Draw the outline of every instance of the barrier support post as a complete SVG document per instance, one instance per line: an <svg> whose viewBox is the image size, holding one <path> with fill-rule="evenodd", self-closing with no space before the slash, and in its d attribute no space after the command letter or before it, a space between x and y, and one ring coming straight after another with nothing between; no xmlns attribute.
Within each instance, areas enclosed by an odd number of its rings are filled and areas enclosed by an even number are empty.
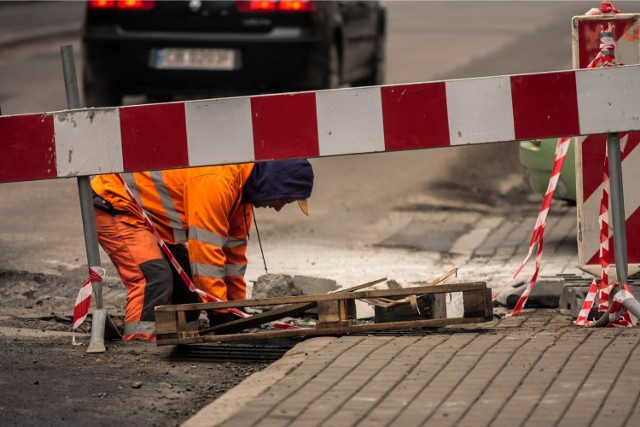
<svg viewBox="0 0 640 427"><path fill-rule="evenodd" d="M89 176L79 176L77 180L87 259L89 268L101 266L93 206L91 185ZM105 325L107 321L107 314L103 304L101 283L92 281L92 287L95 304L94 312L92 316L91 337L86 353L101 353L107 351L104 342ZM68 108L73 109L81 108L73 50L71 44L60 47L61 53L64 81Z"/></svg>
<svg viewBox="0 0 640 427"><path fill-rule="evenodd" d="M628 282L628 263L626 229L626 220L624 204L623 182L622 177L620 139L618 133L607 133L607 147L609 162L611 209L611 213L614 241L615 260L617 277L619 286L613 289L610 298L612 298L622 286ZM637 318L640 318L640 303L634 298L625 299L623 304L626 309Z"/></svg>
<svg viewBox="0 0 640 427"><path fill-rule="evenodd" d="M614 241L616 271L619 285L626 284L628 279L627 261L628 263L624 200L621 164L620 138L618 133L609 133L607 136L607 145L609 164L610 181L611 213Z"/></svg>

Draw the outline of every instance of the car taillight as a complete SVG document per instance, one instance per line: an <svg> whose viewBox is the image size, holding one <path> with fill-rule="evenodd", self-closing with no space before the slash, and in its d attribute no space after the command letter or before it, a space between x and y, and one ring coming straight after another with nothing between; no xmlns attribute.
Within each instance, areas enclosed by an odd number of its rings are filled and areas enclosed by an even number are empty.
<svg viewBox="0 0 640 427"><path fill-rule="evenodd" d="M115 1L113 0L90 0L88 4L89 9L90 8L99 9L113 9L115 6Z"/></svg>
<svg viewBox="0 0 640 427"><path fill-rule="evenodd" d="M317 1L307 0L290 1L284 0L237 0L237 9L241 12L273 12L277 11L288 12L311 12L317 10Z"/></svg>
<svg viewBox="0 0 640 427"><path fill-rule="evenodd" d="M154 9L156 5L156 0L90 0L88 4L89 8L100 9L114 9L125 10L146 11Z"/></svg>
<svg viewBox="0 0 640 427"><path fill-rule="evenodd" d="M305 12L316 11L316 1L279 1L279 10L284 11L290 11L297 12L295 11Z"/></svg>

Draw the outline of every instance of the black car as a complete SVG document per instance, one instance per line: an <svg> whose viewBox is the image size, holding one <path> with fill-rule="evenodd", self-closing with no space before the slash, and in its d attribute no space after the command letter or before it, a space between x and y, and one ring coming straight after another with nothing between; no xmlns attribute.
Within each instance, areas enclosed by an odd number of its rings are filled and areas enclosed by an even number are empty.
<svg viewBox="0 0 640 427"><path fill-rule="evenodd" d="M145 95L162 99L173 96L199 96L324 89L348 85L357 86L382 84L384 79L384 58L386 27L386 10L377 1L296 1L274 0L250 1L201 1L93 0L88 2L83 34L84 88L86 107L120 105L123 95Z"/></svg>

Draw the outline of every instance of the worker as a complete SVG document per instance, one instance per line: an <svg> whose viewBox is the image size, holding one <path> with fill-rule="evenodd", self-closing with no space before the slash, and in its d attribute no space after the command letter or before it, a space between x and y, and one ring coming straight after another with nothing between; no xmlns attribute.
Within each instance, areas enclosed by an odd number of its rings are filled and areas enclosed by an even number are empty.
<svg viewBox="0 0 640 427"><path fill-rule="evenodd" d="M307 199L311 196L314 175L311 164L306 160L284 160L250 164L230 165L123 174L124 181L142 206L160 235L197 288L224 301L246 299L246 284L243 277L247 265L246 250L254 207L266 207L279 211L288 203L297 202L302 212L308 215ZM99 175L92 180L96 223L99 243L109 256L127 290L124 339L155 340L155 322L154 307L160 305L202 302L197 294L190 291L163 254L152 232L145 224L138 208L128 196L123 185L116 175ZM231 314L221 311L208 313L210 326L231 320ZM197 329L200 311L188 313L187 320L191 330Z"/></svg>

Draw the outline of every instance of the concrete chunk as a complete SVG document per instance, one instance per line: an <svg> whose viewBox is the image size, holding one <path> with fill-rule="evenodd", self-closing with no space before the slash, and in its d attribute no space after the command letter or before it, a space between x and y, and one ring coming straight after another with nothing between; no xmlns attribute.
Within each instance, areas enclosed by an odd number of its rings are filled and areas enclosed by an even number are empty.
<svg viewBox="0 0 640 427"><path fill-rule="evenodd" d="M295 285L292 276L284 274L267 274L259 277L253 287L252 296L253 299L273 298L289 296L298 296L303 295L302 290Z"/></svg>
<svg viewBox="0 0 640 427"><path fill-rule="evenodd" d="M565 282L564 278L552 277L546 277L538 280L527 301L527 307L555 308L559 306L559 303ZM527 283L525 283L515 289L506 297L506 304L509 309L513 308L527 287Z"/></svg>
<svg viewBox="0 0 640 427"><path fill-rule="evenodd" d="M326 294L339 288L335 280L317 277L298 275L293 276L285 274L266 274L259 277L253 287L252 299L265 298L272 298L288 296L313 295L317 295Z"/></svg>
<svg viewBox="0 0 640 427"><path fill-rule="evenodd" d="M296 288L301 290L303 295L314 295L325 294L338 289L337 281L324 278L299 275L295 275L293 278L293 282Z"/></svg>

